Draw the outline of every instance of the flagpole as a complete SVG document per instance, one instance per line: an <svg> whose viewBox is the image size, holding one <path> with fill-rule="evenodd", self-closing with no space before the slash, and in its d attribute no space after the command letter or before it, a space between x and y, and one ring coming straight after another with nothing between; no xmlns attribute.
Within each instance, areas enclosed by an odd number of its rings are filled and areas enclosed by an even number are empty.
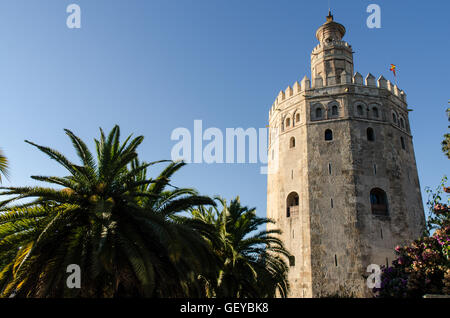
<svg viewBox="0 0 450 318"><path fill-rule="evenodd" d="M397 80L398 73L397 66L396 68L396 75L394 76L395 78L395 84L398 88L398 78Z"/></svg>
<svg viewBox="0 0 450 318"><path fill-rule="evenodd" d="M397 72L397 66L393 64L391 64L390 72L391 71L392 71L394 75L394 83L398 88Z"/></svg>

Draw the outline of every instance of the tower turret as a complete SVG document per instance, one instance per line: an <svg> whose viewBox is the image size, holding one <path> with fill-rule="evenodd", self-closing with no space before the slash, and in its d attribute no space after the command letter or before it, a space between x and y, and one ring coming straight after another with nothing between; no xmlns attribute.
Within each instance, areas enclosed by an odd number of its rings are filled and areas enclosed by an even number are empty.
<svg viewBox="0 0 450 318"><path fill-rule="evenodd" d="M342 40L346 32L345 27L341 24L334 21L333 15L329 11L329 15L326 18L326 22L316 30L316 38L320 41L319 45L315 47L311 55L311 70L312 82L315 83L317 78L321 78L324 85L331 85L341 83L341 76L344 71L348 74L353 74L353 54L352 47L346 42Z"/></svg>

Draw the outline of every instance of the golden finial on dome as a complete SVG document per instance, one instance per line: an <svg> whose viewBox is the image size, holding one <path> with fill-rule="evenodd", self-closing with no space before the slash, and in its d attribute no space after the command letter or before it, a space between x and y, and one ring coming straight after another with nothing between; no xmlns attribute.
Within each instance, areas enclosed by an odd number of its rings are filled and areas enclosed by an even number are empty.
<svg viewBox="0 0 450 318"><path fill-rule="evenodd" d="M331 9L329 9L329 12L327 18L326 16L327 22L329 22L333 21L333 15L331 13Z"/></svg>

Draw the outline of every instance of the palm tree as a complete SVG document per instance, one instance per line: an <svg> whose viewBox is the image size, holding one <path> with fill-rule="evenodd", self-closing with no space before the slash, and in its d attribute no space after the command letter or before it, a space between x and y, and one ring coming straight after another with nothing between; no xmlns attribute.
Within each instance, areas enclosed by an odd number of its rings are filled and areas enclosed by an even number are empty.
<svg viewBox="0 0 450 318"><path fill-rule="evenodd" d="M0 184L2 181L2 173L3 175L3 176L8 177L8 161L6 157L4 155L0 149Z"/></svg>
<svg viewBox="0 0 450 318"><path fill-rule="evenodd" d="M288 267L285 260L291 255L285 249L281 240L277 236L282 233L278 230L258 230L261 226L274 222L270 219L257 217L255 209L241 206L239 196L228 205L224 199L216 198L222 204L222 209L201 207L191 210L192 219L213 226L213 234L203 231L205 237L221 262L213 279L204 276L204 281L208 296L212 297L255 298L280 296L286 298L289 288L287 277Z"/></svg>
<svg viewBox="0 0 450 318"><path fill-rule="evenodd" d="M47 182L60 187L59 189L42 187L3 187L0 195L14 196L0 203L0 259L6 260L6 264L0 270L0 292L3 297L164 297L202 296L204 292L203 285L196 278L199 271L206 273L215 269L214 257L204 239L191 227L176 220L176 214L199 205L215 204L212 199L198 195L193 189L182 189L171 186L170 181L173 174L183 166L183 162L172 162L154 179L146 177L147 169L162 161L141 164L137 159L137 148L143 140L142 136L132 139L130 135L124 142L120 143L120 129L116 125L106 138L102 130L99 140L95 140L96 148L96 160L84 142L68 130L64 130L72 142L81 163L77 165L55 150L27 141L68 170L69 175L64 177L31 176L34 180ZM77 264L81 270L81 289L69 289L66 285L67 274L66 269L69 264Z"/></svg>

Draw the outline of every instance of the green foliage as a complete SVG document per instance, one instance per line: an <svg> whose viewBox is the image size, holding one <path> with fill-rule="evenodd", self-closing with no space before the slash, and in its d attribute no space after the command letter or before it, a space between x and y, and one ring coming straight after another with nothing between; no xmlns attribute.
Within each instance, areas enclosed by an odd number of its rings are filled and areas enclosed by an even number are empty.
<svg viewBox="0 0 450 318"><path fill-rule="evenodd" d="M0 149L0 184L2 181L2 175L6 177L8 177L9 170L8 167L8 161L6 157L4 155Z"/></svg>
<svg viewBox="0 0 450 318"><path fill-rule="evenodd" d="M450 189L445 186L447 179L444 177L443 181L435 192L428 189L429 197L428 204L431 214L427 222L427 231L423 237L406 246L398 246L395 250L397 257L390 267L383 268L382 273L382 277L381 288L373 290L380 297L421 297L425 294L450 294L450 213L448 204L443 203L443 192L450 193Z"/></svg>
<svg viewBox="0 0 450 318"><path fill-rule="evenodd" d="M426 190L428 197L427 205L429 209L430 214L427 221L427 235L430 235L436 229L445 227L446 225L450 225L450 217L446 206L450 203L450 198L447 193L450 191L446 186L448 179L445 175L440 184L434 191L427 187ZM446 203L443 202L445 197L447 195Z"/></svg>
<svg viewBox="0 0 450 318"><path fill-rule="evenodd" d="M170 162L154 179L146 177L149 169L163 161L139 163L136 150L143 140L142 136L120 140L120 130L117 125L107 136L101 129L99 139L95 140L96 152L92 154L86 144L69 130L65 131L72 143L80 162L75 164L56 150L27 141L66 169L68 176L31 176L35 180L48 183L54 187L1 187L0 195L8 197L0 205L0 297L245 297L273 297L276 293L285 297L288 291L286 258L289 254L277 236L281 232L277 230L258 231L260 226L274 224L271 220L257 217L254 209L241 206L238 199L232 201L228 207L224 200L217 199L222 205L221 211L215 208L216 202L208 197L200 196L194 189L173 187L170 183L173 174L185 165L181 162ZM81 268L81 289L70 289L66 287L67 266L75 263ZM180 215L186 211L192 212L190 217Z"/></svg>
<svg viewBox="0 0 450 318"><path fill-rule="evenodd" d="M286 250L278 236L281 232L276 229L259 230L260 226L266 225L273 225L273 221L266 218L257 217L255 209L241 206L238 196L227 205L226 200L215 198L221 205L221 209L214 207L209 208L201 207L191 210L193 219L185 218L188 222L197 221L198 227L216 254L219 263L216 271L213 276L202 276L207 291L207 295L211 297L231 297L236 298L259 297L273 297L277 294L283 297L287 295L289 288L287 277L288 267L286 261L290 255Z"/></svg>
<svg viewBox="0 0 450 318"><path fill-rule="evenodd" d="M0 203L0 292L3 297L172 297L200 296L204 295L203 284L196 278L199 272L207 274L215 271L215 258L207 243L194 227L176 221L176 214L199 205L216 204L209 198L198 195L194 190L174 188L170 184L171 176L185 164L180 162L172 162L154 179L146 177L147 169L160 162L139 163L136 150L143 140L142 136L120 142L120 130L117 125L107 136L100 129L100 138L96 141L96 158L89 150L85 143L70 131L66 130L80 160L79 164L73 163L58 151L27 141L61 165L69 172L65 177L32 176L33 179L55 185L60 188L32 187L3 187L1 194L9 198ZM82 275L82 289L67 289L66 284L66 269L69 264L79 264Z"/></svg>

